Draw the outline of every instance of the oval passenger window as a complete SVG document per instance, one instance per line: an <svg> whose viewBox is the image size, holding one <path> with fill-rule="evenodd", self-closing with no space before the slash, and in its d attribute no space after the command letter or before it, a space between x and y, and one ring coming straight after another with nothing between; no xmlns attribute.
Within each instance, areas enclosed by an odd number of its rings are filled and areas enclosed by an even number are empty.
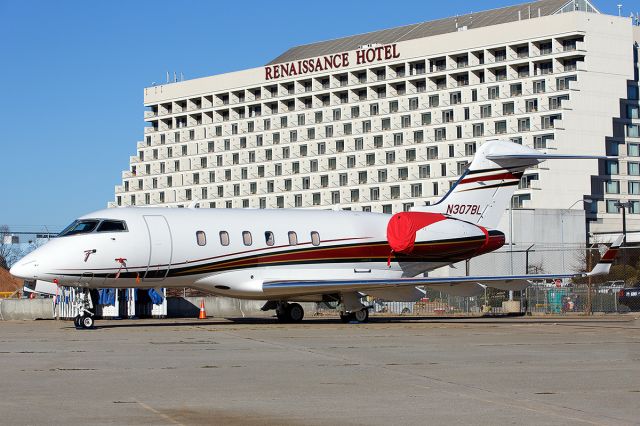
<svg viewBox="0 0 640 426"><path fill-rule="evenodd" d="M320 237L318 232L314 231L312 231L311 234L311 241L314 246L319 246L320 244Z"/></svg>
<svg viewBox="0 0 640 426"><path fill-rule="evenodd" d="M252 244L252 236L250 232L248 231L243 231L242 235L243 237L243 241L244 245L249 246Z"/></svg>
<svg viewBox="0 0 640 426"><path fill-rule="evenodd" d="M227 232L225 231L220 231L219 236L220 234L220 242L222 246L228 246L230 241L229 240L229 236Z"/></svg>
<svg viewBox="0 0 640 426"><path fill-rule="evenodd" d="M200 246L205 246L206 244L206 235L204 231L198 231L196 232L196 236L197 244Z"/></svg>
<svg viewBox="0 0 640 426"><path fill-rule="evenodd" d="M274 233L270 231L266 231L265 234L265 241L267 246L273 246L275 243Z"/></svg>
<svg viewBox="0 0 640 426"><path fill-rule="evenodd" d="M292 231L289 231L288 236L290 245L297 245L298 243L297 236L296 232Z"/></svg>

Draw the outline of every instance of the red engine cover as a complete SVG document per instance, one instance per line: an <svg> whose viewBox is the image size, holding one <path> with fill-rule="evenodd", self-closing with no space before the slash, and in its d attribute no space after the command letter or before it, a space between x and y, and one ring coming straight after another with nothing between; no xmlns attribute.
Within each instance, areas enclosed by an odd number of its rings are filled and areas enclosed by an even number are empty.
<svg viewBox="0 0 640 426"><path fill-rule="evenodd" d="M421 229L434 223L447 219L447 217L439 213L417 212L401 212L392 216L387 227L387 239L389 244L394 252L408 254L413 251L416 238L416 232Z"/></svg>

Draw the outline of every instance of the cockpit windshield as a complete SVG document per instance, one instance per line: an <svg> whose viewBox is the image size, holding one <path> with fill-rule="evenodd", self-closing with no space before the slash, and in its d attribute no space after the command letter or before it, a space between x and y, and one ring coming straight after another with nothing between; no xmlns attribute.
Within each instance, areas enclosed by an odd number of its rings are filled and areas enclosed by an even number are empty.
<svg viewBox="0 0 640 426"><path fill-rule="evenodd" d="M112 232L126 232L128 228L127 227L126 222L120 220L100 219L84 219L75 221L61 232L58 236L59 237L90 233L95 231L99 233Z"/></svg>
<svg viewBox="0 0 640 426"><path fill-rule="evenodd" d="M92 219L86 220L76 220L61 232L58 236L61 237L82 234L89 233L93 231L97 226L100 221Z"/></svg>

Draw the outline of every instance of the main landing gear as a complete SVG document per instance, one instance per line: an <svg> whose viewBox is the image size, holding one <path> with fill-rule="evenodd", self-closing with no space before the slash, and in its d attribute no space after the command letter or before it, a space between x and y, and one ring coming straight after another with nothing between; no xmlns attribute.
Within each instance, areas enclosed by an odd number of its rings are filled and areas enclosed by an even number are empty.
<svg viewBox="0 0 640 426"><path fill-rule="evenodd" d="M347 323L355 321L361 323L368 322L369 318L369 309L366 307L354 312L348 312L340 311L340 318L342 322Z"/></svg>
<svg viewBox="0 0 640 426"><path fill-rule="evenodd" d="M276 310L276 315L279 321L285 323L296 323L301 322L304 317L304 310L300 304L296 303L291 303L284 301L272 301L267 302L261 309L263 311Z"/></svg>
<svg viewBox="0 0 640 426"><path fill-rule="evenodd" d="M77 329L89 329L93 328L94 324L94 314L91 310L93 306L91 295L89 289L83 289L82 293L79 293L76 299L74 307L77 308L78 314L74 319L74 324Z"/></svg>
<svg viewBox="0 0 640 426"><path fill-rule="evenodd" d="M346 323L355 321L361 323L368 322L369 318L369 307L362 304L361 301L362 295L355 292L349 293L342 293L340 303L337 308L339 312L341 320Z"/></svg>
<svg viewBox="0 0 640 426"><path fill-rule="evenodd" d="M301 305L297 303L290 303L282 302L277 305L276 311L276 316L280 322L292 323L296 323L301 322L304 317L304 311Z"/></svg>

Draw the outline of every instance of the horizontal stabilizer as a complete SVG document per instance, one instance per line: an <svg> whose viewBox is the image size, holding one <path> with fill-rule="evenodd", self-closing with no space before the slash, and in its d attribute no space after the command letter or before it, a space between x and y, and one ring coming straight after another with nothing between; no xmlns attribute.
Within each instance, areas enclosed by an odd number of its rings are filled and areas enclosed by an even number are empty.
<svg viewBox="0 0 640 426"><path fill-rule="evenodd" d="M525 159L540 160L540 162L551 159L617 159L617 157L605 156L582 155L560 154L551 154L539 152L534 153L523 153L501 154L488 154L486 158L493 161Z"/></svg>

